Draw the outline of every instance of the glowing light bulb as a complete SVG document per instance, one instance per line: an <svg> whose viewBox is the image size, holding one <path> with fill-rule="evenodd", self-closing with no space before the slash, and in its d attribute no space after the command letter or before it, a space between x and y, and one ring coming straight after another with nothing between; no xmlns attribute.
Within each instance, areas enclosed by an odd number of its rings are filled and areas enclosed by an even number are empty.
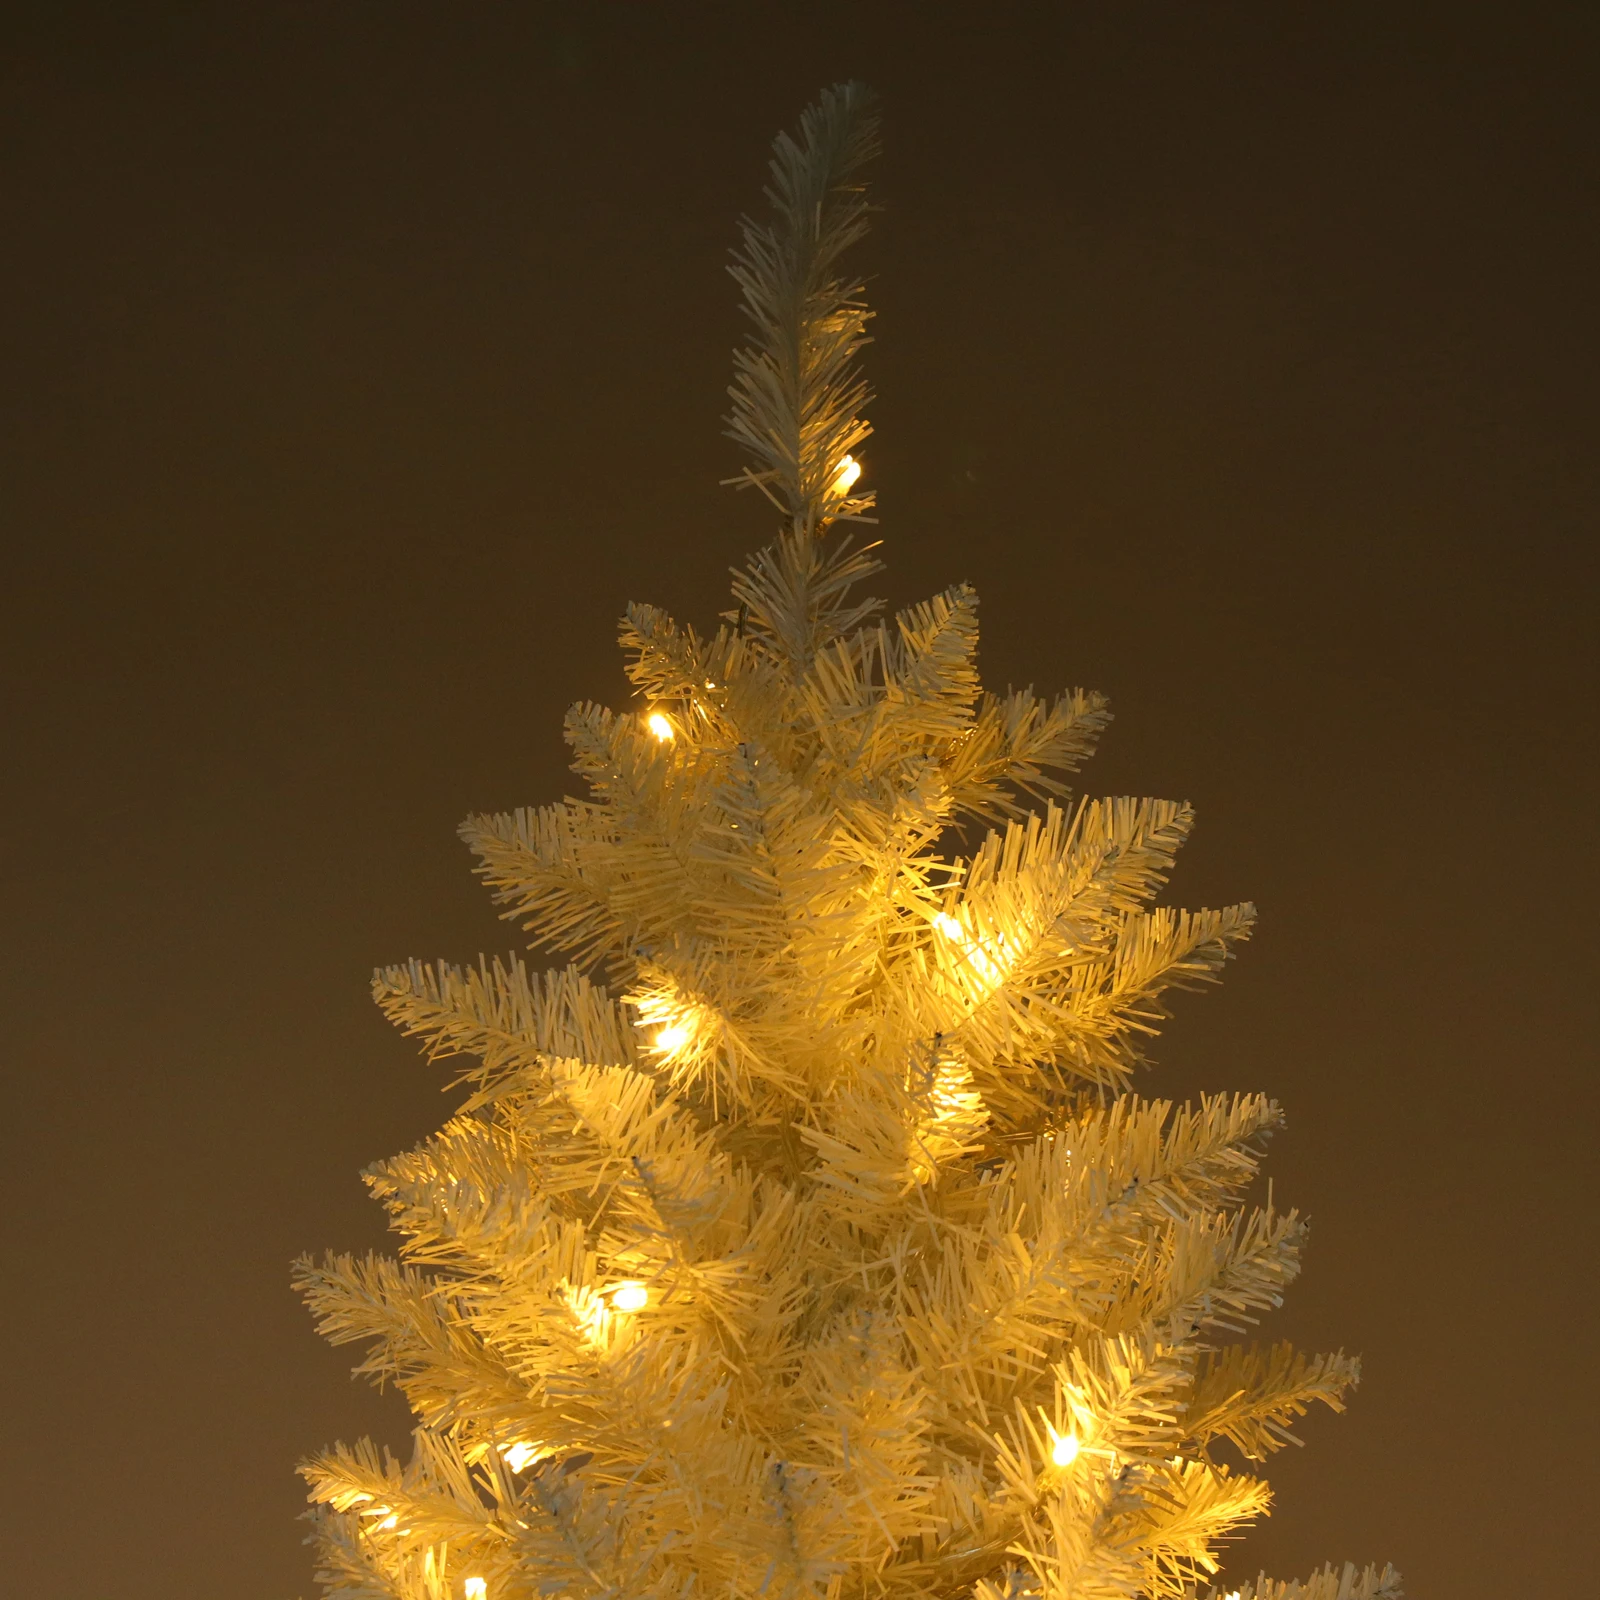
<svg viewBox="0 0 1600 1600"><path fill-rule="evenodd" d="M1052 1459L1055 1465L1064 1467L1071 1464L1079 1452L1080 1444L1076 1437L1071 1435L1065 1435L1057 1438L1052 1450Z"/></svg>
<svg viewBox="0 0 1600 1600"><path fill-rule="evenodd" d="M616 1311L630 1313L642 1310L648 1302L648 1292L644 1284L637 1282L626 1282L617 1286L611 1293L611 1303Z"/></svg>
<svg viewBox="0 0 1600 1600"><path fill-rule="evenodd" d="M861 476L862 467L852 456L847 454L841 460L832 487L832 492L841 497L845 495Z"/></svg>
<svg viewBox="0 0 1600 1600"><path fill-rule="evenodd" d="M464 1579L463 1591L466 1600L485 1600L487 1593L487 1584L485 1579L479 1576L471 1576Z"/></svg>
<svg viewBox="0 0 1600 1600"><path fill-rule="evenodd" d="M647 726L656 739L661 742L669 742L674 739L676 731L670 719L661 712L653 712L646 718Z"/></svg>
<svg viewBox="0 0 1600 1600"><path fill-rule="evenodd" d="M653 1042L654 1048L662 1052L671 1053L683 1047L689 1040L689 1030L682 1025L670 1024L657 1032Z"/></svg>
<svg viewBox="0 0 1600 1600"><path fill-rule="evenodd" d="M501 1455L513 1472L520 1472L538 1456L540 1448L538 1444L526 1441L517 1441L502 1448Z"/></svg>
<svg viewBox="0 0 1600 1600"><path fill-rule="evenodd" d="M957 918L942 911L933 917L934 927L962 951L964 964L970 974L992 987L1004 981L1012 955L1004 934L997 934L981 940L970 935Z"/></svg>
<svg viewBox="0 0 1600 1600"><path fill-rule="evenodd" d="M398 1513L391 1513L378 1523L377 1526L380 1530L389 1530L395 1528L399 1521Z"/></svg>

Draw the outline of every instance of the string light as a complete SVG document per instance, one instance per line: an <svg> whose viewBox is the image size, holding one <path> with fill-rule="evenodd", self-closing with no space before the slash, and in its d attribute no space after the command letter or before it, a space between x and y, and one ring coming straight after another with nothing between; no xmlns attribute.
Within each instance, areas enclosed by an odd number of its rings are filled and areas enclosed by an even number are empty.
<svg viewBox="0 0 1600 1600"><path fill-rule="evenodd" d="M520 1472L538 1456L541 1447L536 1443L525 1441L517 1441L502 1448L501 1455L513 1472Z"/></svg>
<svg viewBox="0 0 1600 1600"><path fill-rule="evenodd" d="M1080 1445L1076 1437L1070 1434L1057 1437L1052 1450L1052 1460L1055 1465L1062 1467L1070 1465L1079 1453Z"/></svg>
<svg viewBox="0 0 1600 1600"><path fill-rule="evenodd" d="M619 1284L611 1293L611 1305L619 1312L632 1313L642 1310L648 1302L648 1292L644 1284L634 1281Z"/></svg>
<svg viewBox="0 0 1600 1600"><path fill-rule="evenodd" d="M479 1576L469 1576L464 1581L464 1592L465 1600L486 1600L487 1590L487 1584L485 1579Z"/></svg>
<svg viewBox="0 0 1600 1600"><path fill-rule="evenodd" d="M848 454L842 458L835 478L832 485L832 492L838 496L844 496L860 477L862 469L860 463Z"/></svg>
<svg viewBox="0 0 1600 1600"><path fill-rule="evenodd" d="M988 986L996 986L1005 980L1007 970L996 957L997 952L1008 964L1012 956L1005 936L998 933L990 943L971 937L961 922L952 914L940 912L933 917L934 927L961 951L969 969Z"/></svg>
<svg viewBox="0 0 1600 1600"><path fill-rule="evenodd" d="M669 742L674 739L676 731L670 719L661 712L653 712L646 718L647 726L656 739L661 742Z"/></svg>
<svg viewBox="0 0 1600 1600"><path fill-rule="evenodd" d="M657 1031L653 1041L654 1048L665 1053L670 1053L678 1050L688 1043L690 1036L689 1029L679 1024L671 1024Z"/></svg>

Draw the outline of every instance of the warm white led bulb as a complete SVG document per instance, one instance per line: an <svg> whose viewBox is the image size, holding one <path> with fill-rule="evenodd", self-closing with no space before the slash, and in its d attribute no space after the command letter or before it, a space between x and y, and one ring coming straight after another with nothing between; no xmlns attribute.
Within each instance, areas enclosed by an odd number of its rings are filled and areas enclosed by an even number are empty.
<svg viewBox="0 0 1600 1600"><path fill-rule="evenodd" d="M653 1041L654 1048L660 1051L670 1053L679 1049L689 1041L689 1029L677 1024L670 1024L657 1032Z"/></svg>
<svg viewBox="0 0 1600 1600"><path fill-rule="evenodd" d="M954 917L946 913L940 912L934 918L935 925L942 934L954 941L964 943L966 938L965 931L961 923Z"/></svg>
<svg viewBox="0 0 1600 1600"><path fill-rule="evenodd" d="M842 496L846 494L860 477L862 469L860 463L848 454L841 459L837 473L832 485L832 490L835 495Z"/></svg>
<svg viewBox="0 0 1600 1600"><path fill-rule="evenodd" d="M676 730L668 717L661 712L653 712L646 718L647 726L658 742L670 742L675 736Z"/></svg>
<svg viewBox="0 0 1600 1600"><path fill-rule="evenodd" d="M469 1576L464 1581L463 1589L465 1600L485 1600L487 1593L487 1584L485 1579L479 1576Z"/></svg>
<svg viewBox="0 0 1600 1600"><path fill-rule="evenodd" d="M630 1313L642 1310L648 1302L648 1292L644 1284L636 1282L626 1282L617 1286L611 1293L611 1303L616 1311Z"/></svg>
<svg viewBox="0 0 1600 1600"><path fill-rule="evenodd" d="M1071 1435L1057 1437L1052 1452L1052 1460L1058 1466L1069 1466L1079 1453L1080 1446L1077 1438Z"/></svg>
<svg viewBox="0 0 1600 1600"><path fill-rule="evenodd" d="M540 1448L538 1444L527 1441L517 1441L502 1447L501 1452L503 1458L513 1472L520 1472L538 1456Z"/></svg>

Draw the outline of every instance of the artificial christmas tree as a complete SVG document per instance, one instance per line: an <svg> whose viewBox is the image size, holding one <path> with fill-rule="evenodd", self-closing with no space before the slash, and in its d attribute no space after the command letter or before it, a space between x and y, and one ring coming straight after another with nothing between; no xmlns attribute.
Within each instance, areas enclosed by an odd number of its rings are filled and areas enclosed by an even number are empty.
<svg viewBox="0 0 1600 1600"><path fill-rule="evenodd" d="M365 1442L308 1463L323 1581L333 1595L468 1600L568 1597L1037 1595L1055 1600L1192 1594L1215 1575L1217 1543L1268 1507L1264 1484L1212 1457L1221 1441L1252 1461L1280 1446L1311 1401L1339 1407L1356 1363L1229 1341L1280 1301L1305 1236L1298 1218L1244 1200L1279 1110L1260 1095L1221 1096L1177 1109L1127 1092L1167 988L1212 978L1251 922L1248 906L1189 913L1150 905L1191 822L1187 806L1148 799L1069 803L1062 779L1089 754L1108 713L1097 695L985 694L975 673L976 597L958 587L887 622L853 590L878 564L846 536L874 503L858 482L867 392L855 369L868 314L839 261L868 218L859 176L875 136L860 89L831 90L775 148L771 226L747 224L735 268L754 335L737 360L730 431L752 459L744 474L783 514L778 538L735 577L733 608L710 637L635 605L622 627L637 709L574 708L565 730L590 798L466 823L464 833L510 917L575 964L537 973L515 957L466 969L410 964L377 975L378 1003L435 1054L471 1057L466 1104L434 1139L366 1175L404 1241L399 1259L303 1261L298 1279L326 1336L372 1345L361 1371L400 1385L418 1419L406 1465ZM1301 1585L1246 1585L1261 1600L1373 1600L1398 1593L1392 1572L1328 1571ZM986 827L962 854L962 825Z"/></svg>

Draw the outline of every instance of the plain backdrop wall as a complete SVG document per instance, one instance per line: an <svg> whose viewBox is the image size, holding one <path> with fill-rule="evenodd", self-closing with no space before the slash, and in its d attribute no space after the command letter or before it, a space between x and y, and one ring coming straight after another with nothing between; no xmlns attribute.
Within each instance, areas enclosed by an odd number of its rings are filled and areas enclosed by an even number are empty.
<svg viewBox="0 0 1600 1600"><path fill-rule="evenodd" d="M771 533L760 503L716 487L737 465L718 422L739 321L724 267L737 213L758 203L766 143L824 83L854 74L882 92L887 142L871 244L877 437L866 451L897 603L970 578L983 595L989 679L1107 690L1118 718L1085 786L1193 799L1201 819L1173 898L1258 901L1261 930L1220 991L1182 1003L1146 1090L1267 1089L1292 1118L1271 1159L1277 1195L1314 1219L1306 1273L1271 1332L1364 1352L1368 1376L1347 1417L1316 1416L1273 1468L1280 1510L1230 1556L1230 1574L1392 1558L1418 1595L1578 1594L1591 1569L1595 1222L1594 641L1597 21L1589 6L422 4L12 7L0 33L4 739L5 1447L8 1592L73 1599L310 1594L295 1458L337 1436L404 1437L405 1417L315 1339L286 1282L296 1252L382 1244L356 1172L442 1120L441 1075L388 1033L365 995L374 964L509 947L452 831L466 811L541 802L567 789L558 719L575 698L623 699L613 623L633 597L705 624L724 603L727 566Z"/></svg>

